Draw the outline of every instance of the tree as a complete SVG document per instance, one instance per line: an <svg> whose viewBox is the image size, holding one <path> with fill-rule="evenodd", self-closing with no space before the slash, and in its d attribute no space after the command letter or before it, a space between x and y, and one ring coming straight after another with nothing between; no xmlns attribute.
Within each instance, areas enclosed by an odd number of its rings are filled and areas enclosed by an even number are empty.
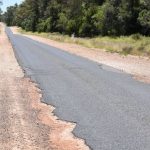
<svg viewBox="0 0 150 150"><path fill-rule="evenodd" d="M150 35L150 4L148 0L144 0L142 4L140 14L139 12L138 20L141 26L141 33L145 35Z"/></svg>
<svg viewBox="0 0 150 150"><path fill-rule="evenodd" d="M150 5L149 0L24 0L19 6L15 5L7 8L7 12L2 16L7 24L8 25L17 25L28 31L49 32L59 32L64 34L68 34L70 35L74 33L77 36L90 36L88 37L99 35L103 35L103 36L107 35L111 36L130 35L136 33L141 33L145 35L150 35L150 21L149 17L150 13Z"/></svg>
<svg viewBox="0 0 150 150"><path fill-rule="evenodd" d="M119 7L118 18L118 22L120 22L120 34L125 35L132 34L138 32L139 28L138 19L137 21L138 16L140 3L139 0L122 0L120 5Z"/></svg>
<svg viewBox="0 0 150 150"><path fill-rule="evenodd" d="M98 34L98 28L96 28L96 24L95 24L97 20L96 21L96 17L95 15L97 12L97 7L96 5L92 5L92 8L91 5L86 5L88 6L84 6L83 9L83 14L81 22L81 25L79 29L79 35L82 36L93 36Z"/></svg>
<svg viewBox="0 0 150 150"><path fill-rule="evenodd" d="M11 6L7 8L7 12L4 13L4 20L8 26L16 25L15 24L15 19L14 21L16 10L18 6L16 3L14 6Z"/></svg>
<svg viewBox="0 0 150 150"><path fill-rule="evenodd" d="M3 12L0 7L0 23L3 19L3 15L2 14Z"/></svg>
<svg viewBox="0 0 150 150"><path fill-rule="evenodd" d="M61 12L61 7L60 3L57 2L59 1L53 0L49 3L49 4L45 12L45 18L49 18L47 21L49 20L50 22L49 23L50 27L47 28L50 29L46 31L48 31L51 32L49 31L53 32L57 32L58 31L57 26L58 21L59 17L59 13Z"/></svg>

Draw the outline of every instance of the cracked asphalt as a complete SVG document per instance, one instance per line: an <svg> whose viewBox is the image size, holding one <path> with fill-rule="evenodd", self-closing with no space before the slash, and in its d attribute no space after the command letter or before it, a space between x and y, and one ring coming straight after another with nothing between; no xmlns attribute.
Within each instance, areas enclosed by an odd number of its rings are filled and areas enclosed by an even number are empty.
<svg viewBox="0 0 150 150"><path fill-rule="evenodd" d="M44 102L53 106L56 108L54 112L60 119L76 123L76 127L73 132L78 137L85 139L87 145L89 145L91 149L96 150L150 150L150 85L139 82L135 80L129 75L115 69L89 60L63 51L57 48L41 43L20 35L14 35L8 27L6 31L13 45L17 59L20 64L25 71L26 75L36 82L42 91Z"/></svg>

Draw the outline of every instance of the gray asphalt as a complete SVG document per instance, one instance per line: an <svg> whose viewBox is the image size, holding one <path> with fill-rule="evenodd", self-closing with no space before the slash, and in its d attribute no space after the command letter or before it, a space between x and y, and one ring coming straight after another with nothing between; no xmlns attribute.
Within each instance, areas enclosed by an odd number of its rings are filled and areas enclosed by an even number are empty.
<svg viewBox="0 0 150 150"><path fill-rule="evenodd" d="M26 74L36 82L42 90L43 96L43 101L48 104L52 105L57 108L54 112L60 119L77 123L74 133L77 136L84 139L91 149L96 150L150 150L150 85L139 82L135 80L129 75L110 67L90 61L90 60L67 53L57 48L49 46L20 35L13 35L8 27L6 31L13 45L16 56L20 64L25 71Z"/></svg>

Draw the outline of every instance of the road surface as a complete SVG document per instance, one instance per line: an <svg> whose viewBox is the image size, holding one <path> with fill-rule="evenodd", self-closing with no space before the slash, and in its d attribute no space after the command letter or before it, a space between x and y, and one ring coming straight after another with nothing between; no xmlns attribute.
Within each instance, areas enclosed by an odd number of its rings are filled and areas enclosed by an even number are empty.
<svg viewBox="0 0 150 150"><path fill-rule="evenodd" d="M54 112L60 119L77 123L76 127L73 133L78 137L85 139L87 145L89 145L91 149L96 150L150 150L150 85L139 82L135 80L129 75L115 69L89 60L81 57L70 54L54 47L49 46L20 35L14 35L8 27L6 31L13 45L17 59L27 75L34 81L38 83L43 95L43 101L48 104L52 105L56 108Z"/></svg>

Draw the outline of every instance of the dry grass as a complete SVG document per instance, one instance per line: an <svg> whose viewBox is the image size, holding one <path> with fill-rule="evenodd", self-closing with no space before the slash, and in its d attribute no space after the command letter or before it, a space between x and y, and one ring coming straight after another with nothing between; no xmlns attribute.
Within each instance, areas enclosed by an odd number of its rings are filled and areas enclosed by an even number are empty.
<svg viewBox="0 0 150 150"><path fill-rule="evenodd" d="M41 36L42 37L61 42L72 43L78 44L89 48L94 48L102 50L102 49L109 52L114 52L119 53L125 55L132 54L130 55L145 56L150 57L150 37L147 37L137 34L129 36L113 37L104 37L86 38L72 38L67 35L63 35L58 33L42 33L34 32L36 33L31 32L27 32L21 29L19 29L19 32L26 34Z"/></svg>

